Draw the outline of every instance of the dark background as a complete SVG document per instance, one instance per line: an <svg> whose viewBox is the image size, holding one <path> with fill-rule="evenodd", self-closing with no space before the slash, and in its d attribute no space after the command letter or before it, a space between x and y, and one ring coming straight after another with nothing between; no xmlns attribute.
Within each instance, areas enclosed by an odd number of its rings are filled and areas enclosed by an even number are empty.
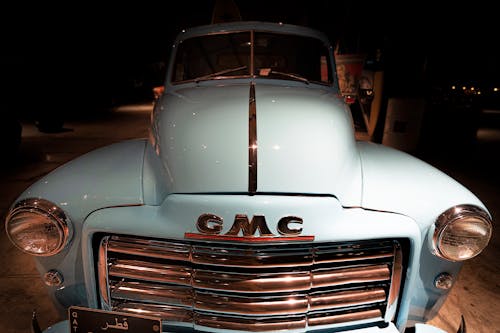
<svg viewBox="0 0 500 333"><path fill-rule="evenodd" d="M2 105L8 103L10 112L29 112L34 107L42 109L47 105L65 110L70 103L74 103L71 113L90 106L98 108L152 97L151 88L163 80L161 65L167 61L172 41L181 29L196 25L211 23L215 0L201 1L134 2L128 5L122 2L91 3L87 2L69 2L62 4L43 2L32 4L3 4L0 8ZM261 0L249 1L235 0L243 20L261 20L305 25L324 31L342 53L363 53L373 58L377 49L382 51L383 65L387 73L387 93L394 95L410 95L421 94L431 82L447 82L451 80L471 80L490 85L495 83L500 74L497 19L492 3L477 1L467 3L428 1L395 2L365 1L337 1L315 0L303 1Z"/></svg>
<svg viewBox="0 0 500 333"><path fill-rule="evenodd" d="M74 1L56 4L45 2L3 2L0 6L0 149L8 159L0 166L2 188L0 209L4 214L17 195L34 181L61 164L92 149L117 141L147 135L149 114L142 112L115 112L108 116L97 117L101 108L152 98L150 88L159 81L155 64L166 62L174 36L182 29L194 25L210 23L215 0L199 1L138 2L128 5L121 2L93 2ZM243 19L277 21L307 25L325 31L342 53L365 53L372 56L379 47L383 52L383 65L391 85L388 93L394 95L423 94L430 85L455 81L479 81L483 84L497 82L500 72L498 6L492 1L450 2L432 1L329 1L235 0L240 9ZM464 315L470 332L492 332L499 327L498 306L499 284L499 234L494 227L492 242L481 255L466 263L457 284L436 319L438 326L451 332L457 329L460 315ZM476 145L419 154L428 162L442 170L472 190L488 206L495 222L500 215L499 172L500 125L493 129L490 122L478 131ZM58 317L46 296L42 283L30 258L15 249L4 237L0 243L3 257L0 276L0 306L0 327L23 332L27 331L32 309L38 308L42 327L53 324ZM23 143L14 159L1 147L3 131L13 126L5 118L31 117L39 113L53 114L55 108L65 119L90 115L90 121L69 121L62 132L47 135L40 133L29 123L23 121ZM460 131L449 122L457 115L456 109L446 110L440 129L448 128L452 135Z"/></svg>

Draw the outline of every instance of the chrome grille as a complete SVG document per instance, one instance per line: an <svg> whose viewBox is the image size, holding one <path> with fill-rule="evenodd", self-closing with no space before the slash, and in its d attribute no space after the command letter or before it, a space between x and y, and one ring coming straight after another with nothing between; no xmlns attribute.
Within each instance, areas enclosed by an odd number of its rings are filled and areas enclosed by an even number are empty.
<svg viewBox="0 0 500 333"><path fill-rule="evenodd" d="M118 236L105 236L100 243L98 260L99 286L103 308L160 317L170 324L200 328L219 328L229 330L252 331L294 330L305 331L308 327L315 328L382 322L392 319L401 281L402 253L400 244L394 240L336 243L267 244L237 244L170 241Z"/></svg>

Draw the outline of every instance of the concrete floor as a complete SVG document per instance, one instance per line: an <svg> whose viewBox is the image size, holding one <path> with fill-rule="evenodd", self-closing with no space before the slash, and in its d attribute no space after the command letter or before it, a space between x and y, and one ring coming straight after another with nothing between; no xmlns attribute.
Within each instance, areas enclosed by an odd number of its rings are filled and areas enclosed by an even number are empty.
<svg viewBox="0 0 500 333"><path fill-rule="evenodd" d="M60 133L48 134L40 133L32 124L24 124L22 145L16 160L4 165L0 175L0 217L2 221L9 206L22 191L33 182L61 164L95 148L126 139L147 136L147 130L151 105L124 108L108 114L104 114L96 119L68 121L65 125L66 131ZM456 332L462 313L465 317L469 333L500 333L500 241L500 233L495 226L493 238L488 247L481 255L465 263L464 267L456 284L440 312L431 322L447 332ZM0 333L28 333L32 310L37 309L40 326L44 328L60 320L58 313L48 298L31 257L15 249L7 239L6 234L2 230L0 237ZM455 149L438 153L423 154L419 157L438 167L461 182L479 196L489 209L496 220L500 217L500 180L498 168L500 161L500 129L484 127L479 130L477 144L459 152Z"/></svg>

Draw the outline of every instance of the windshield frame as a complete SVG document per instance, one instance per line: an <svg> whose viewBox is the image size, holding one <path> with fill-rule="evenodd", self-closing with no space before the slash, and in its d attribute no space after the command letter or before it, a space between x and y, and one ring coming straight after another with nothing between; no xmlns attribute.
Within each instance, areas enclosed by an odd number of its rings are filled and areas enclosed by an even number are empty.
<svg viewBox="0 0 500 333"><path fill-rule="evenodd" d="M193 34L184 38L178 38L174 46L172 54L172 59L166 83L168 85L175 86L188 83L194 83L198 84L203 81L217 81L222 80L245 79L283 80L288 81L301 82L307 84L317 84L323 86L334 88L338 86L335 69L335 60L333 56L333 48L327 39L307 33L298 33L291 31L278 31L274 29L262 29L258 27L244 29L236 29L217 31L199 34ZM173 68L176 63L176 57L178 56L180 44L189 39L194 38L213 35L226 35L231 34L246 33L247 31L250 35L250 52L249 67L247 73L243 75L228 75L222 74L218 75L208 74L198 77L185 80L175 80L175 72ZM295 36L309 39L317 41L326 52L326 65L328 82L304 78L299 74L290 72L289 75L280 75L280 77L271 77L255 74L255 33L263 33L288 36ZM280 74L277 70L275 73Z"/></svg>

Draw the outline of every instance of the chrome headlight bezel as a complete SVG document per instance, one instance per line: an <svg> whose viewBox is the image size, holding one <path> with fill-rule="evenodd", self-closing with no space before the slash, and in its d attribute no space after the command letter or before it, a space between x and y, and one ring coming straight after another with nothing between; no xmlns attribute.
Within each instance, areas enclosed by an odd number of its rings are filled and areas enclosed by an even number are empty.
<svg viewBox="0 0 500 333"><path fill-rule="evenodd" d="M455 262L463 261L473 258L481 253L487 245L491 237L492 231L492 223L490 215L483 209L474 205L457 205L447 210L438 217L435 223L432 238L432 246L434 254L444 259ZM456 246L456 252L460 252L459 247L467 248L471 253L463 256L459 255L455 255L449 250ZM465 225L468 224L469 228L461 228L464 230L458 230L464 232L468 232L469 236L457 233L457 228L461 224ZM474 231L480 238L477 243L473 243L466 244L469 239L474 242ZM481 230L485 235L479 235L476 230Z"/></svg>
<svg viewBox="0 0 500 333"><path fill-rule="evenodd" d="M5 224L6 232L10 240L17 248L26 253L35 256L52 256L62 251L69 243L72 237L73 232L71 222L62 209L55 204L47 200L39 198L28 198L18 202L9 212L6 218ZM41 235L38 246L29 247L30 236L24 241L22 233L27 234L33 233L35 237L37 232L45 232L45 235ZM46 244L49 248L43 249L41 245L43 242L43 236L52 237L52 245ZM19 222L15 219L21 219Z"/></svg>

